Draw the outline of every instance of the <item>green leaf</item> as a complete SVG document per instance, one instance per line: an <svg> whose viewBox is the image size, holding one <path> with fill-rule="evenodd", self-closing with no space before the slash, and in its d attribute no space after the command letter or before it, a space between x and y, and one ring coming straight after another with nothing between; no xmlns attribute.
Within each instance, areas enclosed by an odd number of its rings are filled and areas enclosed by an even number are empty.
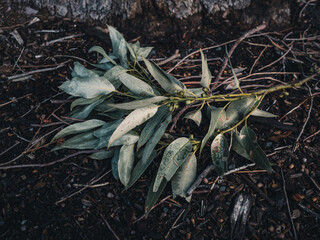
<svg viewBox="0 0 320 240"><path fill-rule="evenodd" d="M129 188L138 180L148 167L151 163L157 154L157 151L153 151L148 159L145 163L142 160L142 159L138 162L132 171L130 180L127 186L127 188Z"/></svg>
<svg viewBox="0 0 320 240"><path fill-rule="evenodd" d="M232 66L231 59L230 61L229 55L226 47L226 53L231 69L234 79L234 82L233 82L226 87L226 89L235 89L239 88L239 81L237 77L233 67Z"/></svg>
<svg viewBox="0 0 320 240"><path fill-rule="evenodd" d="M90 155L89 158L96 160L100 160L112 158L114 154L114 149L107 151L103 150L103 151L96 152Z"/></svg>
<svg viewBox="0 0 320 240"><path fill-rule="evenodd" d="M104 123L102 127L97 130L94 131L94 135L98 138L107 137L109 136L110 137L113 131L119 126L122 121L122 119L120 119L115 121Z"/></svg>
<svg viewBox="0 0 320 240"><path fill-rule="evenodd" d="M54 148L52 151L54 151L67 148L70 149L94 149L98 143L99 140L95 137L94 138L93 132L86 132L77 135L67 140L60 145Z"/></svg>
<svg viewBox="0 0 320 240"><path fill-rule="evenodd" d="M150 85L143 81L138 78L126 73L123 73L119 75L119 80L133 93L140 96L147 96L151 97L155 96L155 93L153 89Z"/></svg>
<svg viewBox="0 0 320 240"><path fill-rule="evenodd" d="M90 53L92 52L96 52L100 53L103 57L113 64L116 65L118 64L110 57L108 55L102 47L98 46L94 46L90 48L88 52Z"/></svg>
<svg viewBox="0 0 320 240"><path fill-rule="evenodd" d="M142 108L137 109L131 112L121 123L113 133L109 141L108 147L117 139L137 126L143 123L149 119L156 113L159 106L155 105L150 105L150 106Z"/></svg>
<svg viewBox="0 0 320 240"><path fill-rule="evenodd" d="M200 48L202 63L202 76L201 80L200 85L206 88L210 89L211 79L212 81L212 76L210 70L209 70L207 61L206 57L203 53L201 49Z"/></svg>
<svg viewBox="0 0 320 240"><path fill-rule="evenodd" d="M128 67L127 50L126 41L123 39L121 39L118 50L118 54L121 66L122 66L127 69Z"/></svg>
<svg viewBox="0 0 320 240"><path fill-rule="evenodd" d="M133 60L134 62L137 58L138 61L141 61L149 55L153 48L154 47L140 47L140 44L138 40L136 43L127 43L127 47L131 55L132 62Z"/></svg>
<svg viewBox="0 0 320 240"><path fill-rule="evenodd" d="M116 55L119 55L119 52L118 52L121 42L122 39L124 39L123 35L117 30L113 27L108 25L109 34L112 44L113 53Z"/></svg>
<svg viewBox="0 0 320 240"><path fill-rule="evenodd" d="M272 169L269 161L266 155L258 144L257 142L257 138L253 130L246 126L245 126L240 130L239 140L242 146L246 151L252 161L256 163L257 165L263 169L267 170L268 172L272 172Z"/></svg>
<svg viewBox="0 0 320 240"><path fill-rule="evenodd" d="M146 59L144 59L144 61L148 69L151 74L160 85L165 91L172 94L176 92L176 91L181 92L179 91L183 91L187 88L182 83L172 76L168 74L159 67L154 63L149 61Z"/></svg>
<svg viewBox="0 0 320 240"><path fill-rule="evenodd" d="M185 118L189 119L193 121L194 121L199 127L202 120L202 114L201 110L195 110L193 111L192 111L186 114L187 115L183 118Z"/></svg>
<svg viewBox="0 0 320 240"><path fill-rule="evenodd" d="M166 149L164 153L159 167L158 170L155 182L154 181L153 191L156 192L161 184L161 183L164 178L168 181L170 181L172 177L180 166L182 165L184 161L186 161L192 149L192 144L191 144L189 139L184 137L181 137L172 142Z"/></svg>
<svg viewBox="0 0 320 240"><path fill-rule="evenodd" d="M139 137L137 134L132 131L130 131L119 138L113 142L110 146L111 147L125 145L130 145L135 143L138 141ZM99 142L95 149L97 149L106 148L108 145L111 133L110 135L99 138Z"/></svg>
<svg viewBox="0 0 320 240"><path fill-rule="evenodd" d="M241 140L239 138L239 134L238 132L234 132L233 134L232 149L233 150L238 154L243 157L249 160L251 160L250 157L246 151L242 146L241 144Z"/></svg>
<svg viewBox="0 0 320 240"><path fill-rule="evenodd" d="M94 119L92 119L87 121L79 123L76 123L69 126L60 131L59 133L55 135L51 141L52 142L57 139L70 135L79 133L91 130L92 129L102 126L105 122L100 120Z"/></svg>
<svg viewBox="0 0 320 240"><path fill-rule="evenodd" d="M75 110L71 113L71 117L78 119L83 119L87 118L95 107L100 104L104 101L104 98L103 98L88 105L81 109L82 108L79 108Z"/></svg>
<svg viewBox="0 0 320 240"><path fill-rule="evenodd" d="M186 91L186 95L188 96L195 97L193 96L201 97L204 92L202 88L188 88Z"/></svg>
<svg viewBox="0 0 320 240"><path fill-rule="evenodd" d="M223 134L218 134L213 141L211 145L211 156L213 163L213 164L218 175L221 176L226 172L228 171L228 165L229 149L227 140Z"/></svg>
<svg viewBox="0 0 320 240"><path fill-rule="evenodd" d="M148 141L144 149L143 155L142 158L142 162L145 163L147 162L155 147L158 143L164 134L167 127L171 121L172 117L171 113L165 120L165 121L160 124L157 129Z"/></svg>
<svg viewBox="0 0 320 240"><path fill-rule="evenodd" d="M215 135L215 131L218 129L220 129L226 118L226 113L224 109L222 108L218 108L214 109L211 109L210 114L210 123L209 128L207 133L201 142L200 153L200 155L202 151L209 139L213 137Z"/></svg>
<svg viewBox="0 0 320 240"><path fill-rule="evenodd" d="M107 95L116 90L115 89L114 86L104 77L92 76L90 77L82 78L76 77L63 83L60 87L61 89L70 95L85 98L94 98L101 95Z"/></svg>
<svg viewBox="0 0 320 240"><path fill-rule="evenodd" d="M111 161L112 171L113 175L116 180L119 180L118 166L119 158L120 151L120 147L119 147L114 150L114 154Z"/></svg>
<svg viewBox="0 0 320 240"><path fill-rule="evenodd" d="M134 161L134 144L130 144L132 145L123 145L120 149L118 165L118 168L119 178L122 184L127 188L128 184L130 180L132 170Z"/></svg>
<svg viewBox="0 0 320 240"><path fill-rule="evenodd" d="M83 65L78 62L74 62L74 67L72 73L72 77L79 77L81 78L93 76L97 76L99 75L94 72L85 68Z"/></svg>
<svg viewBox="0 0 320 240"><path fill-rule="evenodd" d="M242 120L251 112L257 107L260 101L260 97L246 97L246 98L234 101L232 101L230 105L227 107L226 112L226 120L223 125L224 129L232 128Z"/></svg>
<svg viewBox="0 0 320 240"><path fill-rule="evenodd" d="M142 131L137 145L137 149L141 149L139 148L144 145L150 138L160 126L160 123L166 118L168 114L170 114L169 108L166 106L161 106L153 117L147 122Z"/></svg>
<svg viewBox="0 0 320 240"><path fill-rule="evenodd" d="M154 177L152 182L149 188L145 204L145 214L147 218L152 208L159 198L165 187L167 183L167 181L168 180L164 179L163 180L158 188L159 189L155 192L153 191L154 185L154 184L156 177Z"/></svg>
<svg viewBox="0 0 320 240"><path fill-rule="evenodd" d="M119 80L119 75L126 72L127 70L121 66L115 66L110 69L111 70L106 71L104 75L103 76L107 79L113 84L116 89L118 89L121 84L121 82Z"/></svg>
<svg viewBox="0 0 320 240"><path fill-rule="evenodd" d="M258 109L257 109L253 111L251 115L252 116L264 117L269 118L277 117L278 116L271 113Z"/></svg>
<svg viewBox="0 0 320 240"><path fill-rule="evenodd" d="M154 97L148 98L140 100L137 100L129 102L113 104L108 104L108 106L119 109L128 110L132 110L134 109L146 107L152 104L160 102L165 100L169 98L168 97L162 96L156 96Z"/></svg>
<svg viewBox="0 0 320 240"><path fill-rule="evenodd" d="M83 98L79 98L72 102L72 103L70 107L71 112L76 106L88 105L93 103L99 100L100 99L102 98L99 96L94 98L89 99Z"/></svg>
<svg viewBox="0 0 320 240"><path fill-rule="evenodd" d="M175 197L175 195L183 197L189 202L190 202L191 198L191 196L187 196L187 192L188 190L194 182L196 178L197 162L197 160L195 154L191 154L191 155L188 160L183 163L176 172L172 178L171 183L173 196Z"/></svg>

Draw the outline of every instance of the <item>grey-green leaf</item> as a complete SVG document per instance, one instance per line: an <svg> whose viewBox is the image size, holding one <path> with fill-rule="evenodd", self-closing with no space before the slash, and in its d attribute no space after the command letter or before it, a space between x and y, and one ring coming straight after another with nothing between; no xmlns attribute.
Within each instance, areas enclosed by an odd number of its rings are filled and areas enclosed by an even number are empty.
<svg viewBox="0 0 320 240"><path fill-rule="evenodd" d="M149 214L152 209L152 208L159 198L165 187L167 183L167 180L165 179L163 179L159 187L158 187L156 192L153 191L154 185L154 183L156 178L155 176L149 188L145 204L145 214L147 218Z"/></svg>
<svg viewBox="0 0 320 240"><path fill-rule="evenodd" d="M99 96L94 98L89 99L83 98L79 98L75 100L71 103L70 109L71 111L77 106L88 105L93 103L97 101L102 97Z"/></svg>
<svg viewBox="0 0 320 240"><path fill-rule="evenodd" d="M257 109L253 111L251 115L254 116L262 117L271 118L276 117L278 116L271 113L258 109Z"/></svg>
<svg viewBox="0 0 320 240"><path fill-rule="evenodd" d="M122 119L120 119L115 121L104 123L102 127L97 130L94 131L94 135L98 138L105 137L110 137L112 132L117 128L122 121Z"/></svg>
<svg viewBox="0 0 320 240"><path fill-rule="evenodd" d="M186 95L189 96L193 97L198 96L196 97L201 97L203 93L204 93L203 88L188 88L186 91Z"/></svg>
<svg viewBox="0 0 320 240"><path fill-rule="evenodd" d="M118 65L111 68L111 69L104 73L106 74L102 75L107 79L113 84L116 89L121 85L121 82L119 80L119 75L126 72L127 70L121 66Z"/></svg>
<svg viewBox="0 0 320 240"><path fill-rule="evenodd" d="M187 192L190 187L194 182L196 178L197 164L197 160L195 154L191 154L191 155L188 160L183 163L176 172L172 178L171 183L173 196L177 195L178 196L184 197L189 203L191 199L191 196L187 196Z"/></svg>
<svg viewBox="0 0 320 240"><path fill-rule="evenodd" d="M98 46L94 46L90 48L88 52L89 52L89 53L94 51L99 53L106 59L110 62L115 65L117 65L117 63L110 57L109 56L102 47Z"/></svg>
<svg viewBox="0 0 320 240"><path fill-rule="evenodd" d="M217 108L215 109L211 109L210 114L210 123L209 128L207 133L203 139L201 143L200 151L200 155L208 140L214 136L216 130L221 128L226 118L226 113L224 109L222 108Z"/></svg>
<svg viewBox="0 0 320 240"><path fill-rule="evenodd" d="M88 131L95 128L102 126L105 122L100 120L94 119L92 119L87 121L79 123L76 123L69 126L60 131L59 133L55 135L51 141L51 142L55 140L66 136L83 132Z"/></svg>
<svg viewBox="0 0 320 240"><path fill-rule="evenodd" d="M120 61L121 66L122 66L127 69L128 67L127 50L126 41L123 39L121 39L118 50L118 54Z"/></svg>
<svg viewBox="0 0 320 240"><path fill-rule="evenodd" d="M146 143L159 127L159 124L166 118L169 113L170 115L169 108L166 106L161 106L153 117L147 122L142 131L137 145L137 149L138 149Z"/></svg>
<svg viewBox="0 0 320 240"><path fill-rule="evenodd" d="M63 83L60 87L62 90L71 95L86 98L94 98L101 95L107 95L114 91L115 91L115 89L113 85L104 77L92 76L84 78L82 78L76 77Z"/></svg>
<svg viewBox="0 0 320 240"><path fill-rule="evenodd" d="M232 149L233 150L238 154L243 157L249 160L251 160L248 154L241 144L241 140L239 138L239 134L238 132L234 132L233 134Z"/></svg>
<svg viewBox="0 0 320 240"><path fill-rule="evenodd" d="M192 111L186 114L187 115L183 118L185 118L189 119L193 121L194 121L199 127L202 120L202 114L201 110L195 110L193 111Z"/></svg>
<svg viewBox="0 0 320 240"><path fill-rule="evenodd" d="M149 106L151 104L157 103L165 100L169 98L165 96L156 96L154 97L148 98L140 100L136 100L129 102L113 104L107 104L111 107L119 109L128 110L132 110Z"/></svg>
<svg viewBox="0 0 320 240"><path fill-rule="evenodd" d="M202 66L202 77L200 83L200 85L206 88L210 89L211 79L212 81L212 76L210 70L209 70L207 61L206 57L203 53L201 49L200 52L201 52Z"/></svg>
<svg viewBox="0 0 320 240"><path fill-rule="evenodd" d="M179 91L184 91L186 88L182 83L172 76L168 74L159 67L154 63L149 61L146 59L144 59L144 61L148 69L151 74L164 90L169 93L175 93L176 91L181 92Z"/></svg>
<svg viewBox="0 0 320 240"><path fill-rule="evenodd" d="M154 181L153 191L156 192L161 184L161 183L164 178L168 181L170 181L172 177L180 166L182 165L184 161L186 161L192 149L192 144L191 144L189 139L184 137L181 137L172 142L166 149L164 152L157 174L155 182Z"/></svg>
<svg viewBox="0 0 320 240"><path fill-rule="evenodd" d="M117 139L123 135L149 119L156 113L159 106L155 105L150 105L150 106L142 108L137 109L131 112L121 123L113 133L111 137L110 138L108 146L109 146Z"/></svg>
<svg viewBox="0 0 320 240"><path fill-rule="evenodd" d="M112 171L113 175L116 180L119 180L118 166L119 158L120 151L120 147L119 147L114 150L114 154L111 161Z"/></svg>
<svg viewBox="0 0 320 240"><path fill-rule="evenodd" d="M148 141L144 149L142 158L142 162L145 163L147 162L155 147L160 140L164 134L167 127L171 121L172 117L171 113L165 120L165 121L160 124L157 129Z"/></svg>
<svg viewBox="0 0 320 240"><path fill-rule="evenodd" d="M140 96L147 96L151 97L155 96L155 93L153 89L150 85L136 77L133 76L127 73L123 73L119 75L119 80L133 93Z"/></svg>
<svg viewBox="0 0 320 240"><path fill-rule="evenodd" d="M246 98L234 101L232 101L230 105L227 107L226 112L226 120L224 123L223 127L226 129L231 128L237 124L238 122L242 120L257 107L260 102L260 97L246 97Z"/></svg>
<svg viewBox="0 0 320 240"><path fill-rule="evenodd" d="M73 111L72 110L71 117L78 119L83 119L87 118L95 107L100 104L104 101L104 98L102 98L82 108L79 108Z"/></svg>
<svg viewBox="0 0 320 240"><path fill-rule="evenodd" d="M98 143L99 140L95 137L94 138L93 132L85 132L80 134L79 134L67 140L60 145L54 148L52 151L54 151L66 148L73 149L94 149Z"/></svg>
<svg viewBox="0 0 320 240"><path fill-rule="evenodd" d="M120 150L119 156L118 167L119 178L122 184L127 188L128 184L130 180L132 170L134 161L134 144L130 144L132 145L123 145Z"/></svg>
<svg viewBox="0 0 320 240"><path fill-rule="evenodd" d="M96 152L90 155L89 158L96 160L100 160L112 158L114 154L114 149L110 150L107 151L105 150L97 152Z"/></svg>
<svg viewBox="0 0 320 240"><path fill-rule="evenodd" d="M93 76L97 76L99 75L94 72L85 68L83 65L78 62L74 62L74 67L72 73L72 77L80 77L80 78Z"/></svg>
<svg viewBox="0 0 320 240"><path fill-rule="evenodd" d="M211 145L211 156L213 163L213 164L218 175L221 176L226 172L228 171L228 165L229 149L227 140L223 134L218 134L213 141Z"/></svg>
<svg viewBox="0 0 320 240"><path fill-rule="evenodd" d="M148 159L145 163L142 160L142 159L138 162L132 171L130 180L127 186L127 188L131 187L141 176L145 171L151 163L157 154L157 151L153 151Z"/></svg>
<svg viewBox="0 0 320 240"><path fill-rule="evenodd" d="M245 126L240 130L239 140L242 146L246 151L252 161L254 161L257 165L263 169L267 170L268 172L272 172L272 169L269 161L266 155L258 144L257 142L257 138L253 130L246 126Z"/></svg>

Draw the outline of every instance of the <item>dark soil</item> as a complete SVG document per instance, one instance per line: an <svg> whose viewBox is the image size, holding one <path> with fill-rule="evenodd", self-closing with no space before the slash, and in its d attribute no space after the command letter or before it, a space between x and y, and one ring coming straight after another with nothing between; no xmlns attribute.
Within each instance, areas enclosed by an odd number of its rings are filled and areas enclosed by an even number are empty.
<svg viewBox="0 0 320 240"><path fill-rule="evenodd" d="M171 190L168 186L160 198L164 200L151 213L147 219L141 217L144 213L144 203L150 180L155 172L157 161L130 190L124 192L121 183L113 179L110 162L90 160L84 153L64 161L63 157L75 152L69 151L50 152L53 146L48 143L62 125L61 123L69 110L68 96L61 93L58 87L70 76L74 60L86 64L84 60L93 62L97 60L97 55L87 53L90 47L98 45L109 51L111 46L103 25L81 23L68 19L59 19L42 12L32 15L27 15L24 8L9 8L2 2L0 8L0 189L0 239L115 239L116 235L121 239L230 239L233 231L233 239L241 239L242 230L246 239L294 239L293 223L299 239L319 239L320 199L320 136L320 114L319 76L309 83L313 101L311 110L311 98L307 87L289 91L289 96L280 99L280 93L268 94L262 104L262 108L280 116L274 120L249 119L249 123L257 133L259 142L274 165L274 173L268 174L253 166L245 172L231 174L218 180L213 190L209 190L218 175L211 173L195 191L190 204L183 199L170 197ZM295 72L299 74L271 74L267 76L286 82L300 80L312 73L320 58L319 6L311 4L300 17L296 17L293 25L285 29L270 29L270 34L248 39L239 45L232 57L233 67L246 69L242 76L246 76L263 48L254 44L270 45L258 62L253 73L282 56L289 48L289 42L282 39L306 39L294 41L293 49L297 54L290 53L280 61L263 71L278 72ZM177 48L183 57L194 50L226 42L240 37L243 33L232 29L213 29L208 26L200 28L194 33L182 34L182 39L169 39L161 42L142 36L126 36L126 29L118 29L129 39L140 37L141 44L155 47L153 58L169 57ZM234 231L230 219L237 197L240 193L249 198L252 204L249 217ZM191 85L199 81L198 75L201 67L193 66L201 62L186 62L173 72L177 77L184 78L185 83ZM207 128L206 123L199 129L191 122L179 121L175 133L186 133L189 128L201 136ZM233 154L230 158L230 168L241 167L249 162ZM199 175L210 163L209 152L205 152L203 157L198 160ZM223 58L226 52L224 47L207 51L208 58ZM43 69L49 70L26 78L10 79L11 76ZM275 83L267 79L242 83L264 86ZM211 61L209 66L216 75L221 66L221 61ZM54 43L48 44L51 40L79 34L83 35ZM101 178L93 184L105 184L99 187L86 187L89 182ZM169 70L176 62L170 62L162 67ZM19 44L15 37L18 33L24 42ZM29 24L35 17L40 18L38 22ZM231 76L229 69L223 76ZM199 59L199 53L190 59ZM297 145L295 143L303 129ZM53 162L49 167L44 165ZM44 164L34 166L28 164Z"/></svg>

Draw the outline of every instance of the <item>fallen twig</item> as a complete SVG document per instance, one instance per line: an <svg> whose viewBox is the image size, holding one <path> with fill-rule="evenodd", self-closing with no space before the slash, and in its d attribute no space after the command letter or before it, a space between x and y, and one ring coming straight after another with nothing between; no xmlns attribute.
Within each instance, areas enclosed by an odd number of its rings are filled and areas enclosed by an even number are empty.
<svg viewBox="0 0 320 240"><path fill-rule="evenodd" d="M83 36L83 34L77 34L73 35L60 38L47 42L46 45L47 46L57 42L62 42L62 41L78 37Z"/></svg>

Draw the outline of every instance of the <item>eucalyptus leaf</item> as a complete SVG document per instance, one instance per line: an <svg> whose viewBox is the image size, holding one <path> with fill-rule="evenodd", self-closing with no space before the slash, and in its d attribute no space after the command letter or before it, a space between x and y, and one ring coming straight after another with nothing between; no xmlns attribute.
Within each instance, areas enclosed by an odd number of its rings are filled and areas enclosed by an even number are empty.
<svg viewBox="0 0 320 240"><path fill-rule="evenodd" d="M167 180L165 179L163 179L159 187L158 187L156 192L153 191L155 181L156 177L154 177L152 182L149 188L147 196L145 203L145 214L147 218L154 205L158 200L165 187L167 183Z"/></svg>
<svg viewBox="0 0 320 240"><path fill-rule="evenodd" d="M76 110L71 113L71 117L78 119L83 119L87 118L95 107L100 104L104 101L104 99L100 99L100 100L94 102L89 105L86 106L81 109L81 108L76 109Z"/></svg>
<svg viewBox="0 0 320 240"><path fill-rule="evenodd" d="M111 107L119 109L128 110L132 110L149 106L151 104L157 103L168 99L168 97L164 96L156 96L154 97L148 98L140 100L136 100L129 102L113 104L107 104Z"/></svg>
<svg viewBox="0 0 320 240"><path fill-rule="evenodd" d="M185 118L189 119L193 121L194 121L199 127L202 120L202 114L201 110L193 110L195 111L188 112L184 118Z"/></svg>
<svg viewBox="0 0 320 240"><path fill-rule="evenodd" d="M214 138L215 132L216 130L221 128L226 119L226 113L224 109L225 108L217 108L215 109L211 109L210 114L210 123L209 128L207 133L203 139L201 143L200 151L200 155L208 140L211 139L213 136Z"/></svg>
<svg viewBox="0 0 320 240"><path fill-rule="evenodd" d="M129 188L138 180L148 167L151 163L157 154L157 151L153 151L148 159L145 163L142 160L142 159L139 161L138 162L135 167L134 167L132 171L130 180L127 186L127 188Z"/></svg>
<svg viewBox="0 0 320 240"><path fill-rule="evenodd" d="M260 102L260 97L247 97L239 100L233 101L232 101L230 105L227 107L226 112L226 120L223 125L224 129L226 129L231 128L237 124L242 120L257 107Z"/></svg>
<svg viewBox="0 0 320 240"><path fill-rule="evenodd" d="M110 137L114 130L119 126L122 121L122 119L117 119L119 120L108 122L103 124L102 127L94 131L94 135L98 138L107 137L109 136Z"/></svg>
<svg viewBox="0 0 320 240"><path fill-rule="evenodd" d="M117 139L134 128L148 120L156 113L159 106L153 104L147 107L137 109L131 112L121 123L113 133L109 141L108 147Z"/></svg>
<svg viewBox="0 0 320 240"><path fill-rule="evenodd" d="M254 132L251 128L245 126L240 130L239 140L242 146L246 151L252 161L256 163L256 165L268 171L268 172L272 172L272 169L269 161L266 155L258 144L257 142L257 138Z"/></svg>
<svg viewBox="0 0 320 240"><path fill-rule="evenodd" d="M105 51L102 47L98 46L94 46L90 48L88 52L90 53L91 52L96 52L100 53L103 57L113 64L116 65L118 64L105 52Z"/></svg>
<svg viewBox="0 0 320 240"><path fill-rule="evenodd" d="M96 160L100 160L112 158L114 154L114 149L110 150L107 151L105 150L97 152L96 152L90 155L89 158Z"/></svg>
<svg viewBox="0 0 320 240"><path fill-rule="evenodd" d="M76 134L94 129L103 125L105 122L100 120L94 119L90 119L92 120L86 120L88 121L73 124L63 129L57 134L55 135L51 141L52 142L55 140L69 135Z"/></svg>
<svg viewBox="0 0 320 240"><path fill-rule="evenodd" d="M118 166L119 158L120 151L120 147L119 147L114 150L114 154L111 161L112 171L113 175L116 180L119 180Z"/></svg>
<svg viewBox="0 0 320 240"><path fill-rule="evenodd" d="M203 88L188 88L186 91L186 95L189 96L193 97L197 96L198 97L202 97L202 94L204 94Z"/></svg>
<svg viewBox="0 0 320 240"><path fill-rule="evenodd" d="M74 62L74 67L72 73L71 72L72 77L79 77L81 78L93 76L97 76L99 75L94 72L85 68L83 65L78 62Z"/></svg>
<svg viewBox="0 0 320 240"><path fill-rule="evenodd" d="M113 84L116 89L118 89L121 84L121 81L119 81L119 75L126 72L127 70L121 66L118 65L113 67L110 70L106 71L104 75L103 76L107 79Z"/></svg>
<svg viewBox="0 0 320 240"><path fill-rule="evenodd" d="M121 42L121 40L124 40L124 38L122 34L117 30L113 27L108 25L109 34L112 44L113 53L116 55L119 55L119 49Z"/></svg>
<svg viewBox="0 0 320 240"><path fill-rule="evenodd" d="M210 89L211 79L212 81L212 76L210 70L209 70L207 61L206 57L203 53L201 49L200 52L201 52L202 66L202 77L200 83L200 85L206 88Z"/></svg>
<svg viewBox="0 0 320 240"><path fill-rule="evenodd" d="M127 69L128 67L127 50L126 41L123 39L121 39L118 50L118 54L121 66L122 66Z"/></svg>
<svg viewBox="0 0 320 240"><path fill-rule="evenodd" d="M134 144L130 144L132 145L123 145L120 149L118 165L118 170L119 178L122 184L127 188L128 184L130 180L131 174L133 168L134 158Z"/></svg>
<svg viewBox="0 0 320 240"><path fill-rule="evenodd" d="M192 149L192 144L191 144L189 139L184 137L181 137L172 142L166 149L164 153L159 167L158 170L155 182L154 181L153 191L156 192L161 184L161 183L164 178L168 181L170 181L172 177L180 166L184 163L183 162L187 160L190 153Z"/></svg>
<svg viewBox="0 0 320 240"><path fill-rule="evenodd" d="M123 73L119 75L119 80L133 93L140 96L146 96L151 97L155 96L155 94L154 90L150 85L143 81L138 78L126 73Z"/></svg>
<svg viewBox="0 0 320 240"><path fill-rule="evenodd" d="M141 149L139 148L144 145L150 138L153 134L154 135L156 130L160 127L160 123L166 118L168 114L170 114L169 108L166 106L161 106L153 117L147 122L142 131L137 145L137 149Z"/></svg>
<svg viewBox="0 0 320 240"><path fill-rule="evenodd" d="M231 59L230 61L229 55L227 50L226 48L226 53L231 69L234 79L234 80L231 84L227 85L226 89L236 89L240 87L239 81L236 75L234 68L232 66Z"/></svg>
<svg viewBox="0 0 320 240"><path fill-rule="evenodd" d="M251 160L250 157L246 151L241 144L241 139L239 139L239 134L238 132L234 132L233 134L232 149L233 150L238 154L243 157L249 160Z"/></svg>
<svg viewBox="0 0 320 240"><path fill-rule="evenodd" d="M227 140L223 134L218 134L213 141L211 145L211 156L213 163L213 164L218 175L221 176L226 172L228 171L228 162L229 152L229 148Z"/></svg>
<svg viewBox="0 0 320 240"><path fill-rule="evenodd" d="M85 132L80 134L79 134L67 140L60 145L54 148L52 151L54 151L67 148L70 149L94 149L96 145L97 145L99 140L93 135L93 132Z"/></svg>
<svg viewBox="0 0 320 240"><path fill-rule="evenodd" d="M127 43L127 47L131 55L131 58L134 62L137 58L138 61L141 61L148 56L151 52L153 48L154 47L140 47L140 44L138 40L136 43Z"/></svg>
<svg viewBox="0 0 320 240"><path fill-rule="evenodd" d="M71 112L76 106L88 105L93 103L99 100L100 99L102 98L99 96L94 98L89 99L83 98L79 98L72 102L70 108Z"/></svg>
<svg viewBox="0 0 320 240"><path fill-rule="evenodd" d="M172 117L171 113L165 120L165 121L160 124L157 129L148 141L144 149L142 158L142 162L145 163L147 162L155 147L158 143L164 134L167 127L171 121Z"/></svg>
<svg viewBox="0 0 320 240"><path fill-rule="evenodd" d="M179 196L184 197L189 203L191 199L191 196L187 196L187 192L188 190L194 182L196 178L197 164L197 160L195 154L191 154L191 155L188 160L183 163L176 172L172 178L171 183L173 196Z"/></svg>
<svg viewBox="0 0 320 240"><path fill-rule="evenodd" d="M94 98L101 95L107 95L114 91L115 91L115 89L113 85L104 77L92 76L84 78L82 78L76 77L63 83L60 87L61 89L70 95L85 98Z"/></svg>
<svg viewBox="0 0 320 240"><path fill-rule="evenodd" d="M151 74L160 85L165 91L172 94L176 92L184 91L186 88L182 83L172 76L168 74L159 67L154 63L149 61L146 59L144 59L144 61L148 69Z"/></svg>
<svg viewBox="0 0 320 240"><path fill-rule="evenodd" d="M251 115L252 116L264 117L269 118L277 117L278 116L271 113L258 109L257 109L253 111Z"/></svg>

